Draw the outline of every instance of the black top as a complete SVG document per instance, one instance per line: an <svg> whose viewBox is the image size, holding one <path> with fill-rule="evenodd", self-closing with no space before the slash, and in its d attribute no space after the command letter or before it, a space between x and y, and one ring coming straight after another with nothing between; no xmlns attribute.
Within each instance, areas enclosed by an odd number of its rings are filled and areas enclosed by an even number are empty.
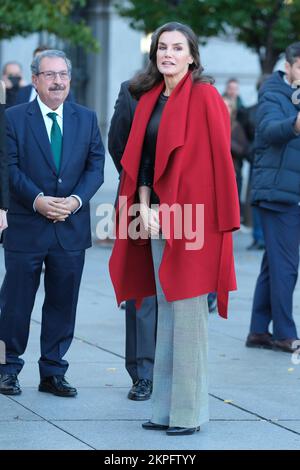
<svg viewBox="0 0 300 470"><path fill-rule="evenodd" d="M156 146L158 131L162 113L165 105L168 99L169 98L161 93L153 111L150 119L148 124L144 140L141 161L139 170L138 181L138 187L143 186L148 186L152 188L153 182L154 176L155 160ZM150 199L150 204L159 204L159 198L152 189Z"/></svg>

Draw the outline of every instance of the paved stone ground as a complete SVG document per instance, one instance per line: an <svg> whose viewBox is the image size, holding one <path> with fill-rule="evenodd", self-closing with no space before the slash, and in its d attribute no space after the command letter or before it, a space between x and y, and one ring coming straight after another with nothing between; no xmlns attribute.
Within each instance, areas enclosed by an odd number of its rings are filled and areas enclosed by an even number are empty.
<svg viewBox="0 0 300 470"><path fill-rule="evenodd" d="M299 404L300 366L293 365L289 354L271 351L249 349L244 346L249 324L252 296L261 258L261 252L249 253L244 249L250 242L250 235L239 232L235 236L236 263L239 290L231 295L230 318L226 321L214 314L210 315L210 398L211 420L196 435L170 438L161 432L151 432L141 429L141 423L150 418L151 402L134 402L127 399L130 380L124 368L124 311L117 309L108 273L108 261L110 249L96 245L88 251L79 302L76 335L67 357L71 365L66 378L80 390L77 398L71 400L37 392L39 380L37 361L39 356L40 315L43 296L43 286L41 282L32 318L30 338L27 351L24 356L26 363L20 375L23 394L17 397L0 396L0 449L128 449L300 449L300 408ZM298 327L300 322L300 308L299 287L295 294L295 316ZM0 277L4 276L3 253L0 253ZM93 230L96 225L93 217Z"/></svg>

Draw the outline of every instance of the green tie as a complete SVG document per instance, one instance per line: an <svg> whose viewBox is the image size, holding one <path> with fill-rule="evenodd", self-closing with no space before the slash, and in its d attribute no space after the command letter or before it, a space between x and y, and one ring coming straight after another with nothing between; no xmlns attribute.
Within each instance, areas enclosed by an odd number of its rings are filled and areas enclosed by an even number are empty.
<svg viewBox="0 0 300 470"><path fill-rule="evenodd" d="M60 127L57 121L57 113L53 112L51 112L46 115L53 121L50 137L52 152L53 153L55 165L57 169L58 172L60 168L61 157L62 145L62 135Z"/></svg>

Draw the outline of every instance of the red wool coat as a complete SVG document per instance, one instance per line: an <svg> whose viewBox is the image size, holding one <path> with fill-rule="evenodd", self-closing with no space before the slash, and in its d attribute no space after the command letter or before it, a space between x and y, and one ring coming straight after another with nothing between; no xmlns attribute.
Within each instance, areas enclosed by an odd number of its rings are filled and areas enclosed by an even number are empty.
<svg viewBox="0 0 300 470"><path fill-rule="evenodd" d="M172 301L190 298L212 292L218 292L218 311L222 317L227 318L228 292L236 288L232 241L232 231L239 228L240 220L239 207L235 176L230 149L230 122L228 112L217 90L210 84L192 82L191 76L188 72L174 89L163 110L157 139L154 181L153 187L160 200L160 204L196 204L204 204L204 243L202 249L186 250L186 242L192 242L184 237L176 240L171 229L171 237L167 239L159 272L160 282L167 301ZM137 307L143 298L156 293L150 242L119 238L118 232L109 264L110 273L118 303L124 300L137 299ZM121 162L123 170L119 196L127 196L129 206L136 201L137 181L144 138L147 125L157 100L165 85L161 83L142 96L137 107L126 147ZM118 207L116 221L117 233L122 216L128 226L130 220L125 211Z"/></svg>

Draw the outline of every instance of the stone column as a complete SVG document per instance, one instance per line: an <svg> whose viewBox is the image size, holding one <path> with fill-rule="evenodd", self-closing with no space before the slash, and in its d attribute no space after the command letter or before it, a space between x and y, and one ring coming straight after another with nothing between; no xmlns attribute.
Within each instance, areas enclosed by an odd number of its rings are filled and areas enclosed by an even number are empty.
<svg viewBox="0 0 300 470"><path fill-rule="evenodd" d="M89 53L87 57L87 72L88 80L86 100L86 105L96 111L98 117L100 129L103 137L107 135L108 120L108 101L107 97L108 93L109 67L108 68L109 58L109 30L110 10L111 8L109 0L92 0L87 3L86 14L87 21L92 30L95 37L99 42L101 49L99 53L95 54Z"/></svg>

